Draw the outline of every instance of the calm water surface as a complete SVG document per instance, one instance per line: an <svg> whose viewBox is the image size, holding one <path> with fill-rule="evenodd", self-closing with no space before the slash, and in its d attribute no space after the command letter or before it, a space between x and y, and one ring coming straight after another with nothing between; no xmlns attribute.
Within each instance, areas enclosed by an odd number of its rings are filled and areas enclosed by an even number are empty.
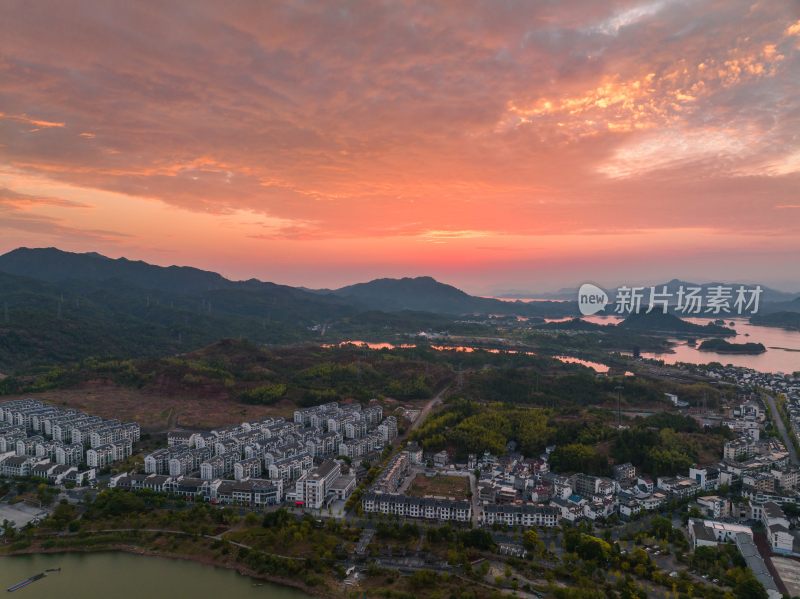
<svg viewBox="0 0 800 599"><path fill-rule="evenodd" d="M704 364L714 361L735 366L749 368L762 372L776 372L791 373L800 370L800 332L784 330L779 328L756 326L743 319L726 319L726 325L736 330L737 336L725 338L732 343L761 343L768 349L765 353L754 355L721 354L714 352L701 351L688 345L685 341L673 340L677 345L673 348L674 353L661 354L642 352L642 357L659 359L668 364L683 362L695 364ZM686 318L701 325L709 320ZM731 327L730 322L735 323Z"/></svg>
<svg viewBox="0 0 800 599"><path fill-rule="evenodd" d="M715 352L701 351L695 347L689 346L685 340L671 339L674 345L672 353L642 352L642 357L662 360L669 365L681 362L696 364L704 364L715 362L753 369L762 372L777 372L790 373L800 370L800 332L786 330L778 328L752 325L747 319L737 318L725 318L725 326L736 329L737 336L725 338L732 343L761 343L768 349L765 353L757 355L722 354ZM622 318L614 315L602 316L596 315L582 318L587 321L602 325L611 325L620 323ZM707 325L711 320L707 318L685 318L683 319L701 325ZM558 321L570 319L554 319Z"/></svg>
<svg viewBox="0 0 800 599"><path fill-rule="evenodd" d="M90 599L194 598L281 599L309 599L310 596L297 590L261 582L239 575L233 571L190 562L120 553L96 553L92 554L58 554L9 557L0 558L0 593L12 599L50 599L56 597ZM59 567L63 569L13 593L7 593L5 588L48 569Z"/></svg>
<svg viewBox="0 0 800 599"><path fill-rule="evenodd" d="M736 329L738 335L726 339L734 343L761 343L768 349L765 353L758 355L719 354L715 352L701 351L694 347L689 346L685 340L671 339L674 345L672 353L642 352L642 357L662 360L668 364L683 362L695 364L704 364L715 362L754 369L763 372L779 372L790 373L800 370L800 332L786 330L778 328L751 325L748 320L740 318L726 318L726 326ZM560 360L572 363L579 363L592 368L597 372L608 372L608 365L583 360L570 356L553 356ZM581 317L587 321L602 325L616 325L623 319L614 315ZM350 341L342 343L353 343L359 345L365 345L373 349L389 349L399 347L414 347L413 344L396 345L391 343L369 343L362 341ZM440 351L451 351L472 352L478 348L462 345L432 345L431 348ZM703 325L711 321L704 318L684 318L688 321ZM494 354L506 351L517 354L518 350L483 349ZM570 320L571 318L545 319L551 322ZM532 352L525 351L529 355L536 355Z"/></svg>

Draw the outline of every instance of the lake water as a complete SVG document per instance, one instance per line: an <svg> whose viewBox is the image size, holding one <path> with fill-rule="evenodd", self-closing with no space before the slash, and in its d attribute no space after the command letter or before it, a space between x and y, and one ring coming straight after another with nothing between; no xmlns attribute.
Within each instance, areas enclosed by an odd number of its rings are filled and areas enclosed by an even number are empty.
<svg viewBox="0 0 800 599"><path fill-rule="evenodd" d="M673 339L669 340L674 344L672 353L641 352L642 357L662 360L669 365L681 362L696 364L706 364L713 361L736 366L749 368L762 372L777 372L790 373L800 370L800 332L777 328L752 325L747 319L737 318L727 318L725 326L736 329L737 336L725 338L732 343L761 343L768 349L765 353L757 355L720 354L715 352L701 351L695 347L689 346L685 340ZM621 317L613 315L595 315L581 318L586 321L601 325L615 325L622 321ZM703 326L712 321L706 318L684 318L683 319ZM547 319L556 322L570 320L566 319Z"/></svg>
<svg viewBox="0 0 800 599"><path fill-rule="evenodd" d="M111 552L79 554L47 554L27 556L0 557L0 592L12 598L27 599L51 599L55 597L90 599L135 599L169 597L180 598L187 597L202 598L235 597L239 599L309 599L309 595L297 590L254 580L240 575L231 570L202 565L192 562ZM52 574L11 594L6 593L5 589L35 574L57 567L62 567L62 572Z"/></svg>
<svg viewBox="0 0 800 599"><path fill-rule="evenodd" d="M662 360L668 364L683 362L695 364L704 364L715 362L753 369L762 372L776 372L791 373L800 370L800 332L786 330L778 328L752 325L748 320L740 318L727 318L725 326L736 329L737 335L726 339L735 343L761 343L768 349L765 353L757 355L720 354L715 352L701 351L694 347L689 346L685 340L671 339L674 345L672 353L641 352L642 357ZM572 363L580 363L593 369L598 372L608 372L607 365L579 359L571 356L553 356L560 360ZM589 322L602 325L616 325L623 319L615 315L596 315L581 318ZM478 348L462 345L431 345L432 349L440 351L452 351L471 352ZM389 343L369 343L362 341L344 342L370 346L373 349L389 349L397 347L414 347L413 344L396 345ZM683 318L688 321L703 325L711 321L703 318ZM517 354L520 350L503 350L492 348L483 350L494 353L505 351ZM547 320L551 322L570 320L569 318ZM528 355L536 355L532 352L523 351Z"/></svg>
<svg viewBox="0 0 800 599"><path fill-rule="evenodd" d="M683 340L675 340L674 353L659 354L650 352L642 352L642 357L662 360L668 364L683 362L695 364L704 364L714 361L735 366L749 368L762 372L776 372L791 373L800 370L800 332L786 330L777 328L752 325L746 319L727 319L726 325L736 330L737 336L725 338L732 343L761 343L768 349L765 353L754 355L721 354L714 352L702 351L690 346ZM685 319L700 324L706 324L709 320L689 318ZM735 324L731 327L730 322Z"/></svg>

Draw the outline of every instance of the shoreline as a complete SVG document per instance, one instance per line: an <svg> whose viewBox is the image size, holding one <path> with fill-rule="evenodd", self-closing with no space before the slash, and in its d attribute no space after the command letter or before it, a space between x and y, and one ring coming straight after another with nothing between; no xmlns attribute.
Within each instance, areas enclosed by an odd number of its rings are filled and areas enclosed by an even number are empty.
<svg viewBox="0 0 800 599"><path fill-rule="evenodd" d="M0 560L6 557L14 557L44 554L52 555L59 554L83 554L111 552L116 552L155 558L172 560L189 561L205 566L209 566L232 570L245 577L300 591L312 597L323 599L336 599L338 596L312 588L296 580L283 578L259 573L239 564L222 563L208 557L166 553L133 545L114 545L109 547L97 548L35 548L23 549L6 553L0 553Z"/></svg>

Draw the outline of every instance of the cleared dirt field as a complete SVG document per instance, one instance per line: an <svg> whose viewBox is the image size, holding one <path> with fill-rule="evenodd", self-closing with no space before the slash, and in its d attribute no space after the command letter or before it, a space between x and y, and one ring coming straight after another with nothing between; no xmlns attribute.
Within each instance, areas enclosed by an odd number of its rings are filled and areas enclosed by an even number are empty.
<svg viewBox="0 0 800 599"><path fill-rule="evenodd" d="M5 401L27 397L39 399L58 406L76 408L91 414L126 421L137 421L146 432L166 431L176 427L206 429L271 416L291 417L294 407L289 401L286 405L264 406L247 405L225 398L208 398L160 394L156 392L114 386L100 385L68 390L57 390L13 396L0 396L0 405Z"/></svg>
<svg viewBox="0 0 800 599"><path fill-rule="evenodd" d="M466 499L469 491L469 481L468 477L439 475L432 477L428 477L423 474L417 474L407 489L406 494L417 497L430 496L438 496L451 497L461 500Z"/></svg>
<svg viewBox="0 0 800 599"><path fill-rule="evenodd" d="M800 595L800 561L789 557L783 557L771 556L771 560L781 579L792 597Z"/></svg>

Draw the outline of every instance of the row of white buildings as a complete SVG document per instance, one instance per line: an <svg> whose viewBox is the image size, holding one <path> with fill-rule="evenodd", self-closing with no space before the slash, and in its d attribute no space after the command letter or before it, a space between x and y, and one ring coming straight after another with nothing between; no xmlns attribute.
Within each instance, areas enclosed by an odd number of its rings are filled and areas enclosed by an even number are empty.
<svg viewBox="0 0 800 599"><path fill-rule="evenodd" d="M0 457L32 458L8 462L5 470L13 469L18 472L25 472L34 465L41 463L51 463L62 466L77 467L85 465L98 470L125 459L132 455L134 443L140 440L141 431L137 423L123 423L117 420L105 419L76 410L57 407L35 399L11 400L0 405ZM15 474L21 476L29 474Z"/></svg>
<svg viewBox="0 0 800 599"><path fill-rule="evenodd" d="M256 477L248 477L232 480L222 478L208 479L178 475L124 473L111 478L110 487L134 491L145 490L177 496L193 501L203 501L216 504L255 507L278 505L288 500L299 506L320 509L334 499L346 500L355 488L355 476L343 475L340 462L325 459L320 465L311 469L292 484L286 484L282 478L268 479Z"/></svg>
<svg viewBox="0 0 800 599"><path fill-rule="evenodd" d="M342 474L342 465L336 457L354 458L384 448L397 436L397 422L394 416L383 417L382 406L374 405L364 408L357 404L328 404L295 411L292 421L277 417L218 429L207 432L173 432L168 435L168 447L148 454L144 459L145 474L165 476L175 480L195 479L208 482L211 486L224 481L280 481L280 501L289 501L295 504L318 509L337 499L346 499L355 487L355 477L351 474Z"/></svg>
<svg viewBox="0 0 800 599"><path fill-rule="evenodd" d="M401 452L394 456L362 497L362 508L365 513L376 513L444 522L450 521L466 523L472 520L472 504L468 501L437 497L412 497L399 492L413 465L421 465L421 452L416 444L410 444L409 449Z"/></svg>

